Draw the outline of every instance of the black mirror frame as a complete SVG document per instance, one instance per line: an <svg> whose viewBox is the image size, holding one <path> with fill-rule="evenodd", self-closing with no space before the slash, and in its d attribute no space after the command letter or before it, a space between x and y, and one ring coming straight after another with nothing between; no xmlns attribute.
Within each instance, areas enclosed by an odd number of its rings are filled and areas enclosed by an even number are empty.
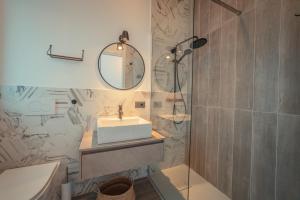
<svg viewBox="0 0 300 200"><path fill-rule="evenodd" d="M112 43L104 47L100 53L99 57L98 58L98 70L101 77L103 81L111 87L118 90L129 90L133 89L138 86L140 85L143 80L145 75L145 71L146 69L144 59L140 52L133 46L129 44L125 43L123 43L123 45L127 45L132 48L137 52L138 52L138 53L142 60L144 70L143 71L142 77L141 78L139 82L133 86L129 88L118 88L110 84L103 76L101 72L101 56L105 50L106 49L112 45L117 44L119 43L117 42L113 42L115 43Z"/></svg>

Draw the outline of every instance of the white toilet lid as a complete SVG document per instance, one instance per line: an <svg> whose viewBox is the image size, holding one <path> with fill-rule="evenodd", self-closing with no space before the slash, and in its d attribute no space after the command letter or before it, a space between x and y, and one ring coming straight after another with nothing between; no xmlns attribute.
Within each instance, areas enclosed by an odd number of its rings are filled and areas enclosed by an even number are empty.
<svg viewBox="0 0 300 200"><path fill-rule="evenodd" d="M51 163L20 168L5 170L0 176L0 198L10 200L26 200L33 199L37 196L41 195L42 192L45 191L45 187L49 184L55 172L59 165L59 162L53 162Z"/></svg>

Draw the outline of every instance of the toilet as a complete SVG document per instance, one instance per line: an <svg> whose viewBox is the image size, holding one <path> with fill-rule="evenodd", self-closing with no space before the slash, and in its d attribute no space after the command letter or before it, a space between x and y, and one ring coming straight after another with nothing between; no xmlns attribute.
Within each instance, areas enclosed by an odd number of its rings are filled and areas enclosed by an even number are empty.
<svg viewBox="0 0 300 200"><path fill-rule="evenodd" d="M56 199L54 189L58 187L55 186L56 182L60 186L58 179L56 178L60 167L60 162L52 162L50 163L44 164L18 168L13 169L9 169L0 174L0 199L11 200L37 200Z"/></svg>

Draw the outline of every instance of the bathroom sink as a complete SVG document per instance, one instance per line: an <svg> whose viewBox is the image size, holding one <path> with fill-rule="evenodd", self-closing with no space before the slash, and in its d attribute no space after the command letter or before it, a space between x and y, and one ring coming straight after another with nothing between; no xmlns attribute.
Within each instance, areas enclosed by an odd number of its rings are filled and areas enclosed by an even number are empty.
<svg viewBox="0 0 300 200"><path fill-rule="evenodd" d="M118 118L99 118L97 121L97 138L98 144L110 143L115 142L119 142L123 141L140 139L153 137L152 136L152 123L139 117L125 117L121 120Z"/></svg>

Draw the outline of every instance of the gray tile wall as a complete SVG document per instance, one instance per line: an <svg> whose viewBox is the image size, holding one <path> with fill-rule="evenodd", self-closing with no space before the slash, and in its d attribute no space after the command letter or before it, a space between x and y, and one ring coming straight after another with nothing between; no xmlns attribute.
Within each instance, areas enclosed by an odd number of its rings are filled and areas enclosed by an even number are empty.
<svg viewBox="0 0 300 200"><path fill-rule="evenodd" d="M195 19L195 34L209 39L209 43L194 54L194 79L193 94L197 100L193 102L191 167L233 200L300 200L300 195L300 101L300 18L295 17L295 13L300 12L300 1L294 0L224 0L229 4L243 11L242 15L238 17L229 13L209 0L196 0Z"/></svg>

